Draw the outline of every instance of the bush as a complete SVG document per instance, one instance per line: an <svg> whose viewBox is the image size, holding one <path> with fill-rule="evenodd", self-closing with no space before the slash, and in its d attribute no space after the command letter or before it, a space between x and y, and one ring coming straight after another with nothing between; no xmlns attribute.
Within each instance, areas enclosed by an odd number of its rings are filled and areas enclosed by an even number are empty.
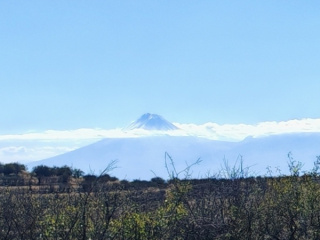
<svg viewBox="0 0 320 240"><path fill-rule="evenodd" d="M25 165L17 163L8 163L3 166L3 173L6 175L13 174L17 174L21 172L26 170L26 169Z"/></svg>
<svg viewBox="0 0 320 240"><path fill-rule="evenodd" d="M154 183L161 185L165 184L165 180L160 177L155 177L151 179L151 182Z"/></svg>
<svg viewBox="0 0 320 240"><path fill-rule="evenodd" d="M66 166L61 166L63 167L55 167L55 172L57 176L68 176L68 177L72 176L72 169L70 167Z"/></svg>
<svg viewBox="0 0 320 240"><path fill-rule="evenodd" d="M84 172L80 169L72 169L72 176L75 178L79 178L83 176L84 174Z"/></svg>
<svg viewBox="0 0 320 240"><path fill-rule="evenodd" d="M99 175L99 180L106 181L106 182L109 181L117 181L118 179L118 178L110 176L109 174L104 174L100 176Z"/></svg>
<svg viewBox="0 0 320 240"><path fill-rule="evenodd" d="M32 171L32 173L34 173L36 177L46 177L53 176L54 174L54 173L53 169L47 166L43 165L39 165L39 166L34 167Z"/></svg>

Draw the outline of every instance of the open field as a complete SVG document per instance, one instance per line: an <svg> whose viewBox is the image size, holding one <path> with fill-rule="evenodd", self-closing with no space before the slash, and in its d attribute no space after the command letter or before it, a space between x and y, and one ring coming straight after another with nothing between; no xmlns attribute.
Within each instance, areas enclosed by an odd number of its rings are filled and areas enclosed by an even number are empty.
<svg viewBox="0 0 320 240"><path fill-rule="evenodd" d="M98 178L86 179L82 177L76 179L71 177L67 181L57 182L60 178L49 177L41 181L28 181L29 185L11 186L2 186L0 197L0 239L143 239L320 239L320 191L319 176L316 171L300 176L293 168L290 176L274 177L254 177L226 179L215 179L181 180L174 178L168 181L156 178L150 181L142 181L136 180L131 182ZM14 174L9 177L14 178Z"/></svg>

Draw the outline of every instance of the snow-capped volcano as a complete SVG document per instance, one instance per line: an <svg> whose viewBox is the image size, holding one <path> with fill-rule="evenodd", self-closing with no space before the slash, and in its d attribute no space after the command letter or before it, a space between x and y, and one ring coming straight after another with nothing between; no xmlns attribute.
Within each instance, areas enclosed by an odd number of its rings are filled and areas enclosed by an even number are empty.
<svg viewBox="0 0 320 240"><path fill-rule="evenodd" d="M160 131L174 130L178 129L175 125L164 119L162 116L155 114L145 113L147 114L143 114L140 118L129 125L126 129L127 130L139 129L152 130L162 130Z"/></svg>

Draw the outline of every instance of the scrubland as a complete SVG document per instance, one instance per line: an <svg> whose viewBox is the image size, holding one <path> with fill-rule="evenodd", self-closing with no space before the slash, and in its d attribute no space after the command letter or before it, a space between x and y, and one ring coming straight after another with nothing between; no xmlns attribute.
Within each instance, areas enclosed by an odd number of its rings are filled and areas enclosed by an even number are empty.
<svg viewBox="0 0 320 240"><path fill-rule="evenodd" d="M148 181L135 180L133 181L119 180L103 172L100 176L78 174L70 175L41 176L34 171L30 173L23 170L1 176L0 209L0 239L155 239L320 239L320 187L319 166L320 158L318 157L312 170L301 173L301 164L290 159L289 164L290 176L273 176L270 172L265 176L251 176L241 168L225 168L229 177L211 176L201 179L188 179L186 174L184 178L173 173L168 180L156 177Z"/></svg>

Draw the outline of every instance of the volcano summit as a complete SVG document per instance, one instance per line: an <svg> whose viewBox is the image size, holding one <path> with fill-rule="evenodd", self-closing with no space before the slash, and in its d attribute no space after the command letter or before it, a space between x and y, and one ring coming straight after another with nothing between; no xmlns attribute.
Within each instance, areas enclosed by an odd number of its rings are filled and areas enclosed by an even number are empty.
<svg viewBox="0 0 320 240"><path fill-rule="evenodd" d="M126 129L127 130L139 129L152 130L159 130L163 131L174 130L178 129L175 125L164 119L162 116L155 114L145 113L147 114L143 114L140 118L129 125Z"/></svg>

